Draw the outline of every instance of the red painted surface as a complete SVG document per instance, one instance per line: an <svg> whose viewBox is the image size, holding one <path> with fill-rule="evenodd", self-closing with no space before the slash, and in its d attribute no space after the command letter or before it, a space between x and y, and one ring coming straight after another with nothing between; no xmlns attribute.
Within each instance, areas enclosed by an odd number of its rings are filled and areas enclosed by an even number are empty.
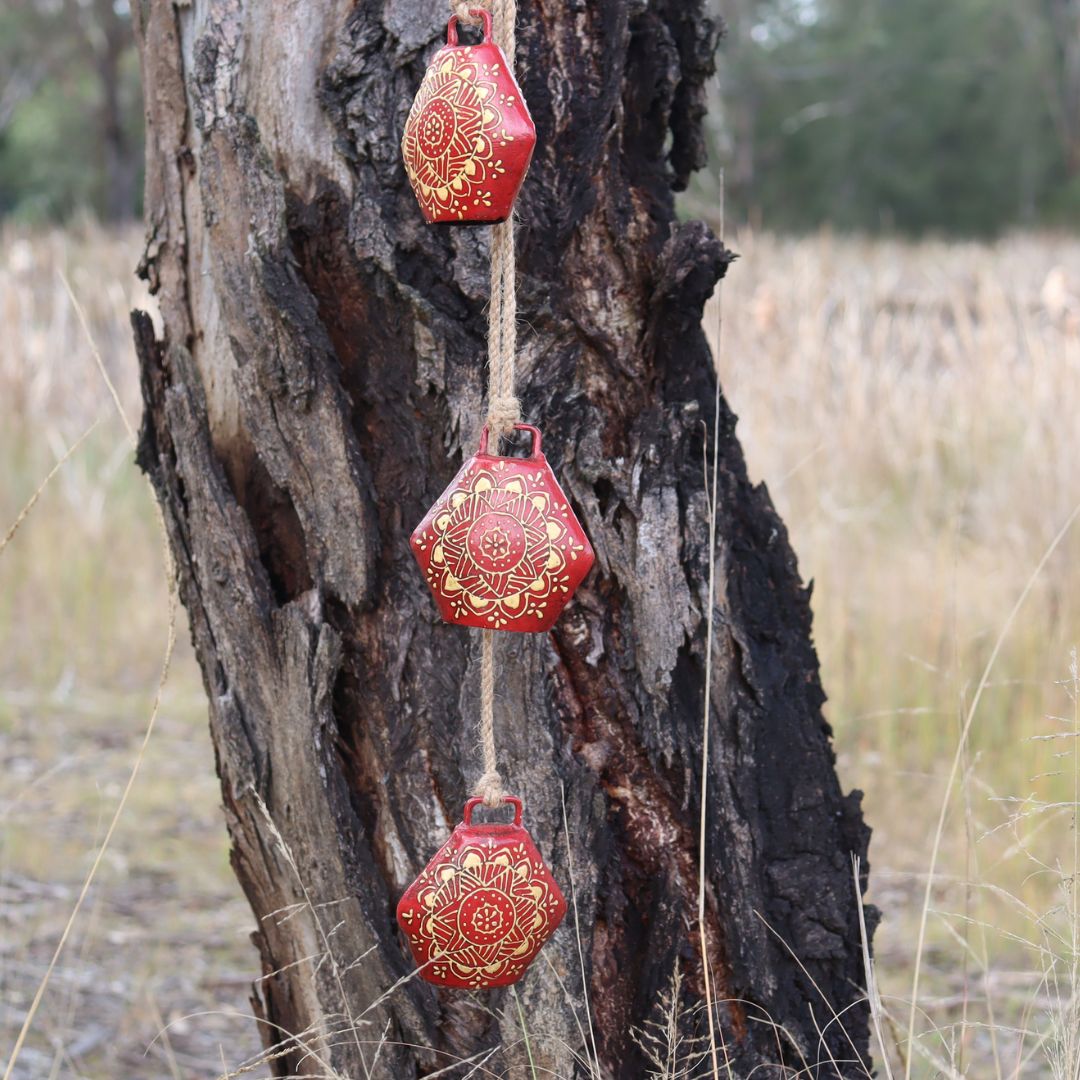
<svg viewBox="0 0 1080 1080"><path fill-rule="evenodd" d="M462 988L491 988L516 983L562 920L567 910L566 900L523 825L521 800L509 796L505 801L516 808L513 824L472 823L473 811L482 801L474 798L466 804L463 821L402 897L397 908L397 920L406 936L423 979L439 985Z"/></svg>
<svg viewBox="0 0 1080 1080"><path fill-rule="evenodd" d="M504 52L491 39L491 15L478 8L472 13L483 19L483 43L476 45L458 45L456 15L448 23L447 44L434 55L411 109L402 140L402 151L408 176L423 213L429 223L496 223L507 219L527 172L536 142L536 130Z"/></svg>
<svg viewBox="0 0 1080 1080"><path fill-rule="evenodd" d="M540 432L530 425L515 425L533 435L532 454L526 458L502 457L488 453L488 434L485 428L479 450L465 465L412 534L411 546L444 620L458 625L511 631L540 632L550 629L594 563L594 552L542 452Z"/></svg>

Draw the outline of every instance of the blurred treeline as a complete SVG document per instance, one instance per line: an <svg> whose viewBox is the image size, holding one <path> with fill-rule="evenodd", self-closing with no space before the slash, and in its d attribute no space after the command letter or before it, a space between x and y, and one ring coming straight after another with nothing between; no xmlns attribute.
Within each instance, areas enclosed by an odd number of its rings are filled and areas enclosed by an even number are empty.
<svg viewBox="0 0 1080 1080"><path fill-rule="evenodd" d="M988 234L1013 226L1080 225L1080 0L712 0L729 27L720 58L720 88L711 110L715 160L724 164L728 211L775 230L802 230L828 223L845 230ZM699 198L716 198L715 180L698 189Z"/></svg>
<svg viewBox="0 0 1080 1080"><path fill-rule="evenodd" d="M0 0L0 217L10 215L29 222L62 221L77 213L89 213L108 221L130 217L142 211L142 114L139 68L132 35L128 0Z"/></svg>
<svg viewBox="0 0 1080 1080"><path fill-rule="evenodd" d="M1080 0L709 0L729 28L709 117L712 167L696 179L688 201L693 212L715 212L723 168L728 216L778 230L806 230L826 224L849 230L986 234L1017 226L1080 225ZM129 0L0 0L0 214L32 221L62 221L81 211L112 220L139 213L142 134L138 64L131 41Z"/></svg>

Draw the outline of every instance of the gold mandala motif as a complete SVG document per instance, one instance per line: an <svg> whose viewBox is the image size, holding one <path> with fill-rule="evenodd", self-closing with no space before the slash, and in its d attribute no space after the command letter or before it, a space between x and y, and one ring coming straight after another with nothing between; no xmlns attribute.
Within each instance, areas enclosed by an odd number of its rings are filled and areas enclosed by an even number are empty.
<svg viewBox="0 0 1080 1080"><path fill-rule="evenodd" d="M495 154L514 139L504 128L500 105L513 105L515 99L499 92L497 84L501 65L478 62L469 48L453 48L437 54L414 101L403 135L402 151L408 175L423 209L432 217L447 211L463 219L468 205L491 206L490 181L506 172L503 160Z"/></svg>
<svg viewBox="0 0 1080 1080"><path fill-rule="evenodd" d="M484 618L494 629L505 627L509 620L543 620L553 597L571 592L567 562L577 560L585 548L566 526L571 514L568 504L552 496L542 472L507 472L505 462L499 460L466 476L434 512L430 526L418 536L419 549L432 551L425 573L432 588L449 599L452 613L457 620L470 615Z"/></svg>
<svg viewBox="0 0 1080 1080"><path fill-rule="evenodd" d="M465 846L446 861L429 867L419 879L418 914L411 910L403 916L413 941L429 943L432 976L439 980L452 977L478 987L489 985L493 979L519 975L552 932L554 918L562 903L550 887L542 863L533 861L524 843L487 850L482 844Z"/></svg>

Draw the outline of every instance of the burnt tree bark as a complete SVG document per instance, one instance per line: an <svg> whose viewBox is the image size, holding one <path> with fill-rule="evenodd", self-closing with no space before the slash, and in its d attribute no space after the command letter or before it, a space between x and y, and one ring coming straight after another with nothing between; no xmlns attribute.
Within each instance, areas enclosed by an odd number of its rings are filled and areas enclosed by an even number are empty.
<svg viewBox="0 0 1080 1080"><path fill-rule="evenodd" d="M558 878L577 895L581 956L571 917L513 996L439 993L415 979L382 996L412 969L392 916L396 899L453 825L476 777L477 635L441 624L408 549L407 534L475 445L482 411L488 231L424 226L399 161L398 140L411 99L447 16L441 0L141 0L134 8L145 79L148 141L146 275L161 302L162 336L143 312L133 314L146 405L138 459L158 490L205 681L235 870L254 910L264 976L254 996L278 1075L421 1076L497 1046L484 1075L530 1076L520 1024L524 1015L537 1075L585 1076L583 989L588 989L600 1074L641 1078L648 1068L631 1030L649 1020L680 965L686 1031L704 1031L695 895L708 561L703 443L713 423L715 375L700 324L703 306L731 257L703 224L676 222L672 195L702 163L701 116L717 35L699 0L523 2L519 31L521 81L539 128L540 146L519 205L522 400L599 553L596 569L551 635L504 635L498 725L503 767ZM868 846L857 793L843 796L835 774L811 634L809 595L766 489L749 484L731 412L720 398L718 591L708 818L707 941L725 1044L736 1075L861 1075L867 1040L852 859Z"/></svg>

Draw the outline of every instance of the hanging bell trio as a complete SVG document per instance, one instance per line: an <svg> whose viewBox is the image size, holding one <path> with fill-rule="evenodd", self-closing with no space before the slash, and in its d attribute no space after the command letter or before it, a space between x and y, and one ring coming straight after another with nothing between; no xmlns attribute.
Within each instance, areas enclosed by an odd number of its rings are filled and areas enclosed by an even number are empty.
<svg viewBox="0 0 1080 1080"><path fill-rule="evenodd" d="M532 438L528 457L499 456L486 426L477 449L412 533L410 545L442 619L457 626L499 631L540 633L550 630L594 563L594 551L542 451L541 431L529 424L514 425ZM468 989L504 987L517 981L565 916L567 902L522 822L522 801L506 797L514 812L513 823L472 822L480 798L468 800L462 822L398 902L397 918L423 979L441 986ZM492 225L507 220L527 172L536 142L536 131L510 63L492 37L491 15L476 8L470 13L482 22L482 42L472 45L459 43L457 16L449 20L446 45L433 56L411 110L401 144L405 167L424 218L429 224Z"/></svg>

